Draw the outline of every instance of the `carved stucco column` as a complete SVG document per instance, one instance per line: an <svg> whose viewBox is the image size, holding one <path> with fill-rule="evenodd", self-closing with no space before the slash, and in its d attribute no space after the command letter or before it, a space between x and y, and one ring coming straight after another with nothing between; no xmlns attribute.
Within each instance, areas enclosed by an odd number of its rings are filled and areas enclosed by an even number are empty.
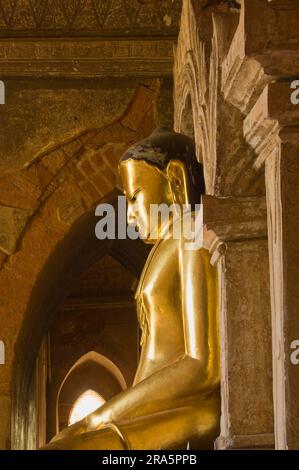
<svg viewBox="0 0 299 470"><path fill-rule="evenodd" d="M204 163L208 194L220 196L251 196L266 195L271 295L265 289L264 296L256 298L254 310L250 301L247 306L247 313L256 311L269 300L271 304L272 336L273 389L275 444L277 449L294 449L299 447L299 365L291 364L292 342L299 339L299 291L298 286L299 264L299 219L298 215L299 195L299 105L291 104L291 83L299 74L299 42L298 38L299 20L298 3L292 0L239 0L240 8L230 9L223 1L204 9L201 1L185 0L182 23L176 55L175 72L175 95L176 99L175 122L176 130L183 130L188 93L190 97L198 156ZM231 440L232 435L239 435L239 421L233 410L232 400L238 381L234 371L237 366L230 359L230 352L239 338L229 321L237 315L238 303L232 302L233 290L236 280L233 267L237 264L237 247L240 242L230 240L220 261L224 289L221 307L222 327L223 389L222 433L217 447L234 447L238 439ZM262 275L264 261L257 262L255 272L248 271L248 276L239 278L241 292ZM258 403L262 399L257 384L253 392ZM256 364L260 346L256 340L256 351L251 360ZM247 242L242 245L241 253L246 258ZM253 413L251 423L247 422L249 430L256 418ZM226 318L222 308L226 302ZM259 441L267 444L266 436ZM241 393L246 393L246 387L241 388ZM265 250L259 257L264 260ZM255 331L252 323L249 332ZM252 239L248 228L248 240ZM250 289L254 290L257 286L252 284ZM273 400L269 393L268 400Z"/></svg>
<svg viewBox="0 0 299 470"><path fill-rule="evenodd" d="M292 83L295 77L299 77L299 42L298 38L299 18L298 3L291 0L273 0L269 2L262 0L243 0L239 24L228 54L223 62L222 89L227 101L244 113L243 135L256 154L253 166L257 169L265 168L265 177L267 204L270 270L273 352L273 387L275 430L275 444L277 449L295 449L299 447L299 365L291 364L292 342L299 339L299 290L298 286L299 266L299 218L298 214L299 196L299 106L291 103Z"/></svg>
<svg viewBox="0 0 299 470"><path fill-rule="evenodd" d="M204 163L207 196L203 197L205 227L207 231L206 246L212 254L212 261L218 264L220 284L221 397L222 403L221 432L216 444L216 449L261 448L274 448L272 374L271 315L269 261L267 238L267 217L263 168L254 166L256 155L244 136L243 122L248 106L240 109L236 97L243 90L247 100L251 101L251 85L256 82L260 71L255 63L242 68L243 49L239 58L239 48L244 40L245 3L238 9L232 9L220 4L210 8L204 8L204 2L187 0L183 4L181 28L175 58L175 127L178 132L193 128L198 158Z"/></svg>
<svg viewBox="0 0 299 470"><path fill-rule="evenodd" d="M205 231L205 246L212 255L212 263L217 264L219 274L220 308L221 384L222 414L221 419L221 432L216 444L216 449L247 449L270 448L274 446L272 389L271 321L269 293L269 267L268 262L266 202L264 198L217 198L205 195L202 199Z"/></svg>
<svg viewBox="0 0 299 470"><path fill-rule="evenodd" d="M290 99L291 91L290 82L274 83L267 86L249 115L244 125L244 132L251 144L255 149L258 156L256 164L261 165L265 164L267 197L271 287L272 320L273 340L273 356L275 428L276 449L297 449L299 445L299 365L291 364L292 342L299 339L299 289L298 285L299 273L299 152L299 105L293 105Z"/></svg>

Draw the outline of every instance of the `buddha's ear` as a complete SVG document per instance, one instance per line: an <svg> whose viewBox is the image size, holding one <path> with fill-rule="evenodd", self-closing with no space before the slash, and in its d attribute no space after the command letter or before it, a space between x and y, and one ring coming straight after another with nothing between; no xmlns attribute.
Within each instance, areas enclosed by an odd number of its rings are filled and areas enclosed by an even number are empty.
<svg viewBox="0 0 299 470"><path fill-rule="evenodd" d="M167 175L169 182L172 194L173 203L181 205L190 203L189 198L187 179L187 175L185 166L182 161L177 160L173 160L168 163L166 170Z"/></svg>

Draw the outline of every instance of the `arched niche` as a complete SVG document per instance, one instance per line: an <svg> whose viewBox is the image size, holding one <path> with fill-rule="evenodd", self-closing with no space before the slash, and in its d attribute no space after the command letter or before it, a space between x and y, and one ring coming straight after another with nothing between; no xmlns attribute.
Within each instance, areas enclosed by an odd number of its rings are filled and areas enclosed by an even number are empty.
<svg viewBox="0 0 299 470"><path fill-rule="evenodd" d="M95 351L90 351L79 359L70 369L64 378L61 384L57 395L56 412L56 432L58 432L68 425L68 421L72 408L79 397L88 390L92 390L107 401L128 387L124 377L118 366L108 358L101 354Z"/></svg>
<svg viewBox="0 0 299 470"><path fill-rule="evenodd" d="M74 403L70 411L67 416L67 420L68 426L70 426L76 423L90 414L105 404L106 400L98 393L92 389L88 389L80 395Z"/></svg>
<svg viewBox="0 0 299 470"><path fill-rule="evenodd" d="M112 256L127 268L138 278L150 249L141 241L121 240L98 240L95 236L95 226L98 220L95 216L95 207L92 207L75 222L61 241L50 255L33 288L16 346L13 375L12 391L13 395L12 412L12 447L19 449L33 447L30 436L34 434L34 376L35 362L43 340L53 321L56 311L71 289L73 284L88 267L108 254ZM114 191L105 198L105 202L110 202L114 207L117 215L117 197L119 193Z"/></svg>
<svg viewBox="0 0 299 470"><path fill-rule="evenodd" d="M72 366L63 380L59 392L60 394L61 389L68 378L74 371L84 364L88 362L92 362L101 366L107 369L111 375L113 375L119 384L122 390L126 390L127 386L125 379L121 371L114 362L105 356L95 351L90 351L76 361L76 363Z"/></svg>

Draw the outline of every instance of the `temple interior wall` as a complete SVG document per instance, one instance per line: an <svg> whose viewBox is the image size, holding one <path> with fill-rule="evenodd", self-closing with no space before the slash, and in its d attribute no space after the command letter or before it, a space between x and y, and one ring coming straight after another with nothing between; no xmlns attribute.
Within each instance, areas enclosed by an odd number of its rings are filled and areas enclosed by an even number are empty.
<svg viewBox="0 0 299 470"><path fill-rule="evenodd" d="M57 429L57 398L63 379L76 361L90 351L98 352L116 364L129 386L138 362L138 331L130 287L138 277L148 252L142 245L94 244L94 206L102 200L114 200L120 188L117 166L120 156L128 146L149 135L155 127L166 125L194 137L198 159L204 164L207 195L203 198L204 222L210 236L205 242L219 273L220 297L221 381L222 406L221 433L215 444L216 449L294 449L299 447L298 404L299 366L290 362L291 342L299 340L298 258L298 145L299 106L291 102L291 84L299 72L299 9L294 0L239 0L232 9L227 2L212 2L208 8L203 0L149 2L140 7L134 21L124 9L124 1L117 0L118 9L110 10L105 22L98 23L91 2L69 26L59 7L51 18L46 15L37 26L24 5L15 10L14 23L5 21L9 15L0 18L0 78L5 84L5 105L1 105L0 130L0 338L5 348L5 364L0 364L0 449L35 448ZM111 396L119 391L116 379L106 375L106 393ZM66 388L60 410L65 424L71 401ZM110 293L100 296L94 289L104 289L106 273L110 271ZM112 292L121 296L120 305L112 307ZM99 269L84 282L84 275L98 263ZM65 299L75 298L78 305L66 308ZM3 2L3 11L10 12L12 1ZM93 368L89 363L82 376L91 376ZM94 321L98 322L99 337L93 336ZM81 279L79 295L70 295ZM101 265L108 255L112 257L110 264ZM63 333L67 338L59 338L59 327ZM76 313L70 321L72 307ZM96 321L89 312L96 312ZM120 308L126 313L121 319Z"/></svg>

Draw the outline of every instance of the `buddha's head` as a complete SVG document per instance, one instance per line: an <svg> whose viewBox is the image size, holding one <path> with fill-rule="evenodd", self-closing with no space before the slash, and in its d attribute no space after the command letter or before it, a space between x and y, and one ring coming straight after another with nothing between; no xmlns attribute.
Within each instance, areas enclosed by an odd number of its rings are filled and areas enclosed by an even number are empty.
<svg viewBox="0 0 299 470"><path fill-rule="evenodd" d="M129 224L134 224L137 228L143 241L154 244L161 233L163 221L158 219L154 228L153 221L150 217L150 210L151 204L159 205L163 204L181 206L188 204L192 206L200 201L201 195L204 194L205 188L203 173L203 166L196 159L194 143L192 139L182 134L172 132L164 128L159 128L148 138L129 148L121 158L119 168L124 191L128 201L127 219ZM152 233L156 234L153 239Z"/></svg>

